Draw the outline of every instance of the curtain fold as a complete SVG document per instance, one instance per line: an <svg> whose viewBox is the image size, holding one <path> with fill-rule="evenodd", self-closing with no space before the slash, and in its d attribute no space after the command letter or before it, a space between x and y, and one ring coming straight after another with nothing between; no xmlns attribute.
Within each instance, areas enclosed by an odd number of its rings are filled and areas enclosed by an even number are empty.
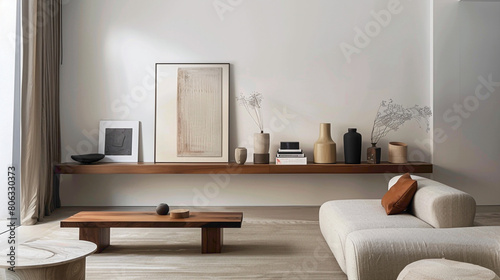
<svg viewBox="0 0 500 280"><path fill-rule="evenodd" d="M30 225L42 220L54 210L57 202L54 198L56 194L53 189L53 165L60 161L59 93L60 38L61 22L60 0L22 0L22 28L23 32L22 57L21 106L21 122L22 140L21 163L21 221L23 225Z"/></svg>

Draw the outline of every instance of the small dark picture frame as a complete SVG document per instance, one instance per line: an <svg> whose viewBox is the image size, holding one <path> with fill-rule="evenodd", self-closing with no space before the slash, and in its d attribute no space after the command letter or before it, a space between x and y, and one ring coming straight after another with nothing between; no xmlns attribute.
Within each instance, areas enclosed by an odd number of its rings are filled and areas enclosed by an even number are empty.
<svg viewBox="0 0 500 280"><path fill-rule="evenodd" d="M105 158L101 161L108 162L138 162L138 145L139 123L138 121L101 121L99 129L99 153L105 154Z"/></svg>

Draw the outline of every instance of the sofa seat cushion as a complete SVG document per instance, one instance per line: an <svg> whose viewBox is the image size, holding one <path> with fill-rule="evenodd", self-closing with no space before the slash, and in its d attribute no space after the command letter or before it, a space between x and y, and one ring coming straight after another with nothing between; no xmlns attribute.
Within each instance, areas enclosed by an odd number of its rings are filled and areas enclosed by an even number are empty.
<svg viewBox="0 0 500 280"><path fill-rule="evenodd" d="M489 269L498 275L500 271L500 226L486 226L482 227L446 228L407 228L369 229L357 231L349 234L345 243L345 254L348 280L363 280L396 279L400 273L408 264L422 259L443 258L478 265Z"/></svg>
<svg viewBox="0 0 500 280"><path fill-rule="evenodd" d="M333 253L342 270L346 273L346 266L344 250L347 236L352 232L367 229L392 228L431 228L430 225L412 215L404 213L397 215L387 215L384 208L381 205L381 199L371 199L367 200L338 200L326 202L320 207L319 216L319 222L321 231L326 241Z"/></svg>

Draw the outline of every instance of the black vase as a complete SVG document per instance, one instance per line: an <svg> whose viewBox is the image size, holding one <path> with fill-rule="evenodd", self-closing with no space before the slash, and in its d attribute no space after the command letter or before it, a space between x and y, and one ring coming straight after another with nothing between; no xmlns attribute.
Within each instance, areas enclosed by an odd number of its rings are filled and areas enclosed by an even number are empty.
<svg viewBox="0 0 500 280"><path fill-rule="evenodd" d="M348 133L344 134L344 146L345 164L361 164L361 156L362 138L361 134L357 133L357 128L349 128Z"/></svg>

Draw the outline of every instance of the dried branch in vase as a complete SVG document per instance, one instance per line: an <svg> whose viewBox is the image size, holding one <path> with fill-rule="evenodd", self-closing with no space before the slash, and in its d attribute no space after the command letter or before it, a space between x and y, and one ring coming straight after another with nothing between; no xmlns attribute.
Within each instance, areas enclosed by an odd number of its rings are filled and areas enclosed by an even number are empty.
<svg viewBox="0 0 500 280"><path fill-rule="evenodd" d="M431 110L428 106L422 107L416 105L412 107L406 108L398 104L394 104L392 98L388 101L382 101L378 110L373 126L371 136L371 143L375 144L379 142L381 138L382 138L392 131L397 131L406 121L415 120L421 126L424 121L426 125L426 131L429 132L430 128L430 124L429 119L432 114Z"/></svg>
<svg viewBox="0 0 500 280"><path fill-rule="evenodd" d="M261 133L263 133L263 123L261 111L261 107L263 98L261 93L256 92L254 92L248 96L245 96L242 92L239 97L236 97L237 101L241 104L240 105L244 106L247 111L252 118L255 123L258 127Z"/></svg>

